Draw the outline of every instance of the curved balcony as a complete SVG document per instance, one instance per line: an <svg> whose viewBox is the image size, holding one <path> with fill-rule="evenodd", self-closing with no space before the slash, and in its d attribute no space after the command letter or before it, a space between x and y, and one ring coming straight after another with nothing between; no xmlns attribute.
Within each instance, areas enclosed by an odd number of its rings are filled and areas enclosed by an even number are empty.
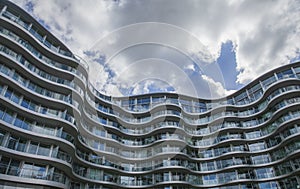
<svg viewBox="0 0 300 189"><path fill-rule="evenodd" d="M48 187L67 188L166 188L170 187L187 188L290 188L300 186L300 139L300 110L300 62L283 66L266 73L233 94L219 99L203 99L170 93L158 93L125 97L113 97L102 94L88 82L88 67L81 58L76 57L59 41L28 14L9 2L0 1L0 25L0 56L1 60L0 71L1 80L0 87L0 152L0 167L1 181L17 180L24 184L30 184ZM58 167L65 168L61 171Z"/></svg>

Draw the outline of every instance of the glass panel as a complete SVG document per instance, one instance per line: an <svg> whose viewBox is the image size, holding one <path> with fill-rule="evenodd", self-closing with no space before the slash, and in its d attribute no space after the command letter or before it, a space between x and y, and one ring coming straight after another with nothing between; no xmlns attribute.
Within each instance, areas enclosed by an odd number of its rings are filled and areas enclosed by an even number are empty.
<svg viewBox="0 0 300 189"><path fill-rule="evenodd" d="M17 142L18 139L12 136L10 136L8 140L7 148L9 148L14 150L16 147L18 140Z"/></svg>
<svg viewBox="0 0 300 189"><path fill-rule="evenodd" d="M14 125L21 128L23 121L24 120L22 120L18 117L17 117L14 122Z"/></svg>
<svg viewBox="0 0 300 189"><path fill-rule="evenodd" d="M283 79L287 78L294 77L293 73L291 69L288 69L288 70L281 72L277 74L278 78L279 79Z"/></svg>
<svg viewBox="0 0 300 189"><path fill-rule="evenodd" d="M6 174L7 167L8 167L10 162L10 158L8 158L3 156L1 157L0 166L0 174Z"/></svg>
<svg viewBox="0 0 300 189"><path fill-rule="evenodd" d="M50 146L48 145L41 145L40 143L37 154L38 154L38 155L49 156L50 150Z"/></svg>
<svg viewBox="0 0 300 189"><path fill-rule="evenodd" d="M263 86L266 88L270 85L276 81L276 79L274 75L268 78L263 81L262 82Z"/></svg>
<svg viewBox="0 0 300 189"><path fill-rule="evenodd" d="M17 176L19 173L19 169L20 161L18 160L12 160L9 167L8 172L7 174Z"/></svg>
<svg viewBox="0 0 300 189"><path fill-rule="evenodd" d="M169 173L163 173L164 182L165 181L169 181Z"/></svg>
<svg viewBox="0 0 300 189"><path fill-rule="evenodd" d="M6 111L5 116L4 114L4 119L3 120L8 123L12 123L13 119L13 115L12 117L13 113L12 111Z"/></svg>
<svg viewBox="0 0 300 189"><path fill-rule="evenodd" d="M2 107L0 107L0 119L2 119L4 114L5 109Z"/></svg>
<svg viewBox="0 0 300 189"><path fill-rule="evenodd" d="M16 150L23 152L25 151L26 144L26 140L22 139L20 139L17 146Z"/></svg>
<svg viewBox="0 0 300 189"><path fill-rule="evenodd" d="M21 176L24 177L40 179L45 179L46 173L46 167L41 165L34 165L31 163L25 163L23 166Z"/></svg>
<svg viewBox="0 0 300 189"><path fill-rule="evenodd" d="M10 99L12 95L12 91L8 89L7 88L5 95L3 96L7 98Z"/></svg>
<svg viewBox="0 0 300 189"><path fill-rule="evenodd" d="M28 153L35 154L36 154L38 146L38 143L34 142L31 142L29 146Z"/></svg>
<svg viewBox="0 0 300 189"><path fill-rule="evenodd" d="M28 108L29 105L29 101L25 99L23 99L21 105L22 106L26 108Z"/></svg>

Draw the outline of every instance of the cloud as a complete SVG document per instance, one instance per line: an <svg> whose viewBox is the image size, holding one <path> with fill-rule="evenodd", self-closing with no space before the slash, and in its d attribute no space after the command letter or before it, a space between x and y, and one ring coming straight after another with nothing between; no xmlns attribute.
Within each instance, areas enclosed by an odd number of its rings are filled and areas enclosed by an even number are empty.
<svg viewBox="0 0 300 189"><path fill-rule="evenodd" d="M235 92L237 90L228 90L224 89L223 85L219 82L214 81L213 79L206 75L202 75L202 78L208 83L210 90L211 97L214 98L223 97L231 94Z"/></svg>
<svg viewBox="0 0 300 189"><path fill-rule="evenodd" d="M174 91L174 88L167 83L164 82L156 79L154 78L150 78L148 79L147 79L135 84L131 89L130 93L129 94L137 95L138 94L144 94L156 92L170 92Z"/></svg>
<svg viewBox="0 0 300 189"><path fill-rule="evenodd" d="M193 71L194 73L196 70L195 65L194 64L190 64L186 66L185 65L184 69Z"/></svg>
<svg viewBox="0 0 300 189"><path fill-rule="evenodd" d="M300 1L294 0L279 1L267 0L238 1L234 0L222 1L205 1L191 0L183 2L179 0L150 1L131 0L109 1L53 0L45 1L31 0L32 7L28 6L28 0L13 0L19 5L28 9L33 16L43 21L57 37L61 39L77 54L84 56L87 51L99 50L99 53L106 56L106 62L100 65L98 72L94 70L90 74L92 80L97 80L99 89L112 94L121 94L126 87L131 88L130 84L146 79L152 75L169 84L178 92L182 92L189 95L204 95L202 84L198 85L194 78L186 72L193 72L198 74L197 79L207 82L218 89L216 95L223 95L227 94L223 83L212 80L212 76L197 70L216 61L220 55L222 43L232 40L236 56L236 69L239 74L236 79L237 83L245 84L267 71L271 69L290 62L294 58L299 56L300 42ZM148 65L133 67L131 63L150 58L162 59L171 62L173 66L168 68L163 65L158 65L155 69ZM136 45L144 43L155 43L158 50L149 49L147 45ZM139 57L127 49L133 49L138 54L144 54ZM180 75L174 75L178 70L182 70ZM193 82L184 83L188 80Z"/></svg>

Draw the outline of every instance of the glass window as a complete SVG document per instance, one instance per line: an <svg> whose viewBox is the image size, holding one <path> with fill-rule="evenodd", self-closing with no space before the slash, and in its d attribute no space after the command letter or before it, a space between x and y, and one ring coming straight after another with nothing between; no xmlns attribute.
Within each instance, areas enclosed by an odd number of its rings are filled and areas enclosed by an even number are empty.
<svg viewBox="0 0 300 189"><path fill-rule="evenodd" d="M20 101L20 95L16 93L13 93L11 99L12 101L18 104Z"/></svg>
<svg viewBox="0 0 300 189"><path fill-rule="evenodd" d="M19 169L20 161L18 160L11 160L11 161L7 174L16 176L19 175L19 171L20 173Z"/></svg>
<svg viewBox="0 0 300 189"><path fill-rule="evenodd" d="M239 105L241 105L247 103L248 99L247 93L245 92L242 93L235 97L235 102Z"/></svg>
<svg viewBox="0 0 300 189"><path fill-rule="evenodd" d="M214 161L210 161L212 162L206 162L202 164L202 170L204 171L208 171L215 170L215 166Z"/></svg>
<svg viewBox="0 0 300 189"><path fill-rule="evenodd" d="M203 153L203 157L206 158L207 158L215 156L213 154L213 150L206 150L201 153Z"/></svg>
<svg viewBox="0 0 300 189"><path fill-rule="evenodd" d="M4 139L5 133L4 131L0 130L0 146L1 146Z"/></svg>
<svg viewBox="0 0 300 189"><path fill-rule="evenodd" d="M260 83L257 84L253 87L248 90L249 94L249 97L253 99L254 100L258 99L261 95L262 93L262 91Z"/></svg>
<svg viewBox="0 0 300 189"><path fill-rule="evenodd" d="M9 89L7 89L4 96L5 97L9 99L10 99L12 95L12 91Z"/></svg>
<svg viewBox="0 0 300 189"><path fill-rule="evenodd" d="M8 167L10 162L10 158L9 158L2 156L0 159L1 159L0 164L0 173L2 174L6 174L7 167Z"/></svg>
<svg viewBox="0 0 300 189"><path fill-rule="evenodd" d="M257 184L259 185L259 188L270 189L277 189L278 187L277 188L277 183L275 182L265 182Z"/></svg>
<svg viewBox="0 0 300 189"><path fill-rule="evenodd" d="M162 103L164 101L164 97L152 97L152 103L155 104Z"/></svg>
<svg viewBox="0 0 300 189"><path fill-rule="evenodd" d="M10 136L8 140L7 148L9 148L14 150L16 148L18 140L19 139L13 136Z"/></svg>
<svg viewBox="0 0 300 189"><path fill-rule="evenodd" d="M289 69L282 72L278 73L277 72L278 79L282 79L292 77L294 77L293 73L291 69Z"/></svg>
<svg viewBox="0 0 300 189"><path fill-rule="evenodd" d="M38 146L38 143L31 141L29 146L28 153L35 154L36 154Z"/></svg>
<svg viewBox="0 0 300 189"><path fill-rule="evenodd" d="M29 101L25 99L23 99L21 103L21 107L22 106L26 108L28 108L29 105Z"/></svg>
<svg viewBox="0 0 300 189"><path fill-rule="evenodd" d="M25 120L24 119L22 126L23 129L30 130L31 126L30 127L31 123L29 121Z"/></svg>
<svg viewBox="0 0 300 189"><path fill-rule="evenodd" d="M11 111L6 111L6 113L4 115L4 119L3 120L8 123L12 123L13 119L13 112Z"/></svg>
<svg viewBox="0 0 300 189"><path fill-rule="evenodd" d="M44 90L44 89L39 86L38 85L35 91L40 94L43 94Z"/></svg>
<svg viewBox="0 0 300 189"><path fill-rule="evenodd" d="M46 173L46 167L41 165L35 165L31 163L26 163L28 162L24 163L21 173L21 176L24 177L32 178L43 179L45 177Z"/></svg>
<svg viewBox="0 0 300 189"><path fill-rule="evenodd" d="M273 169L271 168L262 168L260 169L256 169L255 172L256 170L256 175L258 179L265 178L270 178L274 177Z"/></svg>
<svg viewBox="0 0 300 189"><path fill-rule="evenodd" d="M39 155L48 156L49 156L50 150L50 145L44 145L40 144L38 148L37 154Z"/></svg>
<svg viewBox="0 0 300 189"><path fill-rule="evenodd" d="M300 73L300 67L295 67L294 69L295 73Z"/></svg>
<svg viewBox="0 0 300 189"><path fill-rule="evenodd" d="M33 111L35 111L36 107L36 106L37 105L32 102L30 102L29 105L29 109Z"/></svg>
<svg viewBox="0 0 300 189"><path fill-rule="evenodd" d="M21 138L20 138L18 142L16 150L23 152L25 151L26 144L26 140Z"/></svg>
<svg viewBox="0 0 300 189"><path fill-rule="evenodd" d="M4 114L5 109L2 107L0 107L0 119L2 119Z"/></svg>
<svg viewBox="0 0 300 189"><path fill-rule="evenodd" d="M95 133L96 135L105 137L106 132L102 130L100 130L97 128L95 128Z"/></svg>
<svg viewBox="0 0 300 189"><path fill-rule="evenodd" d="M150 102L150 98L143 98L141 99L137 99L137 103L140 104L149 104Z"/></svg>
<svg viewBox="0 0 300 189"><path fill-rule="evenodd" d="M263 86L266 88L270 85L276 81L276 79L274 75L268 78L263 81L262 82Z"/></svg>
<svg viewBox="0 0 300 189"><path fill-rule="evenodd" d="M265 149L265 145L262 141L262 143L259 143L249 144L249 150L252 152L259 151Z"/></svg>
<svg viewBox="0 0 300 189"><path fill-rule="evenodd" d="M163 173L164 182L165 181L169 181L169 174L170 173L167 172Z"/></svg>
<svg viewBox="0 0 300 189"><path fill-rule="evenodd" d="M260 164L269 163L270 161L270 159L268 155L257 155L259 156L254 156L251 158L254 165L255 164Z"/></svg>
<svg viewBox="0 0 300 189"><path fill-rule="evenodd" d="M105 146L104 143L99 143L99 150L100 150L104 151L105 150Z"/></svg>
<svg viewBox="0 0 300 189"><path fill-rule="evenodd" d="M254 132L246 133L245 132L246 139L250 139L259 138L261 136L261 132L259 131L252 131Z"/></svg>
<svg viewBox="0 0 300 189"><path fill-rule="evenodd" d="M100 180L101 176L101 171L97 169L90 169L90 174L89 174L91 179L96 180Z"/></svg>
<svg viewBox="0 0 300 189"><path fill-rule="evenodd" d="M32 90L33 92L35 89L36 85L35 85L31 82L30 81L27 87L27 88Z"/></svg>
<svg viewBox="0 0 300 189"><path fill-rule="evenodd" d="M14 122L14 125L21 128L23 121L23 119L22 121L20 117L17 117Z"/></svg>
<svg viewBox="0 0 300 189"><path fill-rule="evenodd" d="M216 174L209 174L211 175L207 175L203 176L203 183L206 184L210 185L215 184L217 184L217 178Z"/></svg>
<svg viewBox="0 0 300 189"><path fill-rule="evenodd" d="M226 183L236 179L236 173L234 172L229 172L227 173L222 173L218 174L218 177L219 183Z"/></svg>

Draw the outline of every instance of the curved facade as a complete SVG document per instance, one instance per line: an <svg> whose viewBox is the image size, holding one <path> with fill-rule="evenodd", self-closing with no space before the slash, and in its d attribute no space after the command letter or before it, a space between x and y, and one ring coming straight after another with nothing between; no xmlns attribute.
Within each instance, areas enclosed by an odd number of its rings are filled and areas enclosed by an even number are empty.
<svg viewBox="0 0 300 189"><path fill-rule="evenodd" d="M161 188L168 189L203 188L300 188L300 62L286 65L265 74L235 93L225 98L212 100L195 98L176 94L162 93L116 98L103 95L93 88L88 82L88 66L74 56L71 51L23 10L8 1L0 1L0 8L0 142L0 187L7 186L26 188L99 188L103 189L116 188Z"/></svg>

